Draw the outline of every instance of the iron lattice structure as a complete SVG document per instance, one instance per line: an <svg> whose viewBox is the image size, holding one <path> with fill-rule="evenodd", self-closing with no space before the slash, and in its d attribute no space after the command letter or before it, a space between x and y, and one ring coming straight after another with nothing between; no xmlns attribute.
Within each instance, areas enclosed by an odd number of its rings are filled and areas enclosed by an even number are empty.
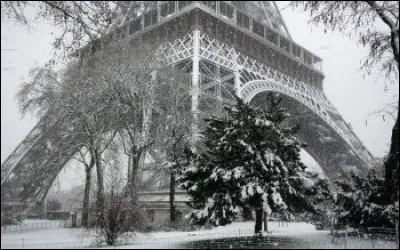
<svg viewBox="0 0 400 250"><path fill-rule="evenodd" d="M336 109L325 96L322 86L323 77L321 65L321 59L294 42L290 36L275 4L268 2L243 2L237 5L223 1L169 1L156 3L152 8L107 36L113 36L115 42L126 40L148 42L155 46L159 60L163 63L174 65L191 74L192 82L192 110L193 120L192 132L195 139L201 125L202 118L212 113L219 113L225 103L230 103L235 95L254 105L262 106L266 92L275 92L285 96L287 105L292 112L292 121L300 123L302 127L298 136L305 143L309 145L307 150L321 166L329 178L348 176L353 167L364 173L374 164L374 159ZM58 131L40 131L36 126L1 166L2 201L20 201L32 204L44 200L53 182L61 170L75 152L66 150L72 142L68 135L52 136ZM82 59L107 44L101 41L89 45L81 49L79 55ZM266 12L256 18L251 18L252 14L245 11L262 9Z"/></svg>

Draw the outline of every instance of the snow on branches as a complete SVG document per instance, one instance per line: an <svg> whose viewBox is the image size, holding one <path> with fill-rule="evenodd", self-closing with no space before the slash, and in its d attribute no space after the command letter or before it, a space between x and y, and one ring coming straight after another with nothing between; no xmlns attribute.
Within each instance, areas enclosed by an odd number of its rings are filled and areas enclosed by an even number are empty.
<svg viewBox="0 0 400 250"><path fill-rule="evenodd" d="M298 210L315 212L317 210L309 197L320 193L321 180L305 171L306 167L300 160L301 143L294 137L299 126L289 128L283 127L282 123L287 116L280 104L280 100L270 94L268 108L264 110L255 109L244 103L238 98L235 107L226 107L227 115L224 119L206 119L207 126L202 134L204 149L192 158L191 167L184 172L180 179L181 187L186 190L192 199L190 206L195 209L191 215L192 223L204 224L208 222L216 226L230 223L244 207L259 208L266 203L271 210L275 212L287 210L294 212ZM296 202L291 204L293 196Z"/></svg>
<svg viewBox="0 0 400 250"><path fill-rule="evenodd" d="M350 183L346 181L336 181L340 188L340 190L335 195L335 211L338 223L346 224L356 228L361 227L394 227L396 218L398 221L398 215L399 211L398 202L393 204L385 204L384 195L384 179L378 177L372 172L370 172L367 177L361 177L352 172L352 180Z"/></svg>

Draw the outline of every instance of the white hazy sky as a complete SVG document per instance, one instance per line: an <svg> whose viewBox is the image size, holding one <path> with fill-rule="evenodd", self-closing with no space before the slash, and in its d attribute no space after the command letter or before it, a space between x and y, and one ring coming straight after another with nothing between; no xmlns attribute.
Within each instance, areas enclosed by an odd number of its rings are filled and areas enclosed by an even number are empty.
<svg viewBox="0 0 400 250"><path fill-rule="evenodd" d="M389 90L384 91L384 78L374 74L363 79L364 72L360 71L360 61L367 55L367 49L361 47L354 41L339 33L324 33L322 28L312 26L307 23L308 15L300 11L295 11L290 8L285 8L282 12L283 17L294 40L319 56L324 60L324 72L326 76L324 83L325 93L342 115L353 127L355 132L370 151L376 156L384 156L388 150L391 131L394 121L389 118L383 121L382 117L371 113L381 108L386 104L394 101L398 91L398 83L388 85ZM15 95L21 83L29 78L28 73L33 66L43 65L50 57L51 51L51 32L55 29L44 22L34 22L30 30L5 20L1 20L1 65L2 69L1 76L1 162L3 162L34 126L36 119L29 116L22 118L15 100ZM284 8L288 2L278 2L279 7Z"/></svg>

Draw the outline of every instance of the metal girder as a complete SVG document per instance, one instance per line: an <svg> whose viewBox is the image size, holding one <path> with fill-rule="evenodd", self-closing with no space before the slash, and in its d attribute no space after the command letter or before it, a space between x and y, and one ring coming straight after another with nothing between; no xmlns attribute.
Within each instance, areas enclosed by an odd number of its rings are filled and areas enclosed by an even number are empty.
<svg viewBox="0 0 400 250"><path fill-rule="evenodd" d="M279 92L293 98L307 107L321 118L331 128L336 132L355 153L361 161L368 165L374 162L373 158L357 137L346 124L335 107L331 104L322 91L314 88L310 85L296 79L240 52L233 48L196 30L176 40L162 44L156 52L158 58L163 64L176 65L183 62L188 62L184 68L192 67L192 81L193 87L198 92L191 95L204 95L204 98L221 98L202 90L218 85L220 96L224 90L231 95L231 86L221 83L235 78L232 87L236 94L248 102L259 93L267 91ZM42 132L35 127L27 137L7 159L1 167L2 180L1 185L8 179L17 166L42 137ZM56 160L57 169L51 172L47 181L34 190L33 200L42 199L46 194L52 182L59 172L69 159L67 155L60 155L60 159ZM204 60L217 66L224 70L224 76L209 75L207 82L201 87L201 70L210 71L207 65L200 63ZM44 169L51 166L44 161L39 169ZM195 116L199 116L197 108L191 110ZM197 100L197 104L205 100ZM193 131L198 129L195 124Z"/></svg>
<svg viewBox="0 0 400 250"><path fill-rule="evenodd" d="M367 150L363 148L362 144L356 136L343 125L344 121L340 120L332 119L329 113L325 112L320 108L316 105L309 101L309 99L304 95L302 93L283 85L278 82L271 80L258 80L250 82L246 86L246 91L250 94L241 95L248 103L253 97L259 93L268 91L272 91L281 93L293 98L300 102L306 106L326 122L335 132L339 134L358 156L360 160L369 165L374 162L374 160Z"/></svg>
<svg viewBox="0 0 400 250"><path fill-rule="evenodd" d="M183 37L172 42L169 42L160 46L157 53L159 57L159 58L163 58L163 62L164 60L169 64L176 64L176 63L192 57L193 55L193 33L189 33Z"/></svg>
<svg viewBox="0 0 400 250"><path fill-rule="evenodd" d="M4 181L8 178L14 169L20 162L27 153L37 142L42 136L43 134L37 124L29 133L27 136L10 155L4 162L1 166L1 185L3 185Z"/></svg>
<svg viewBox="0 0 400 250"><path fill-rule="evenodd" d="M374 160L372 156L356 136L347 125L336 108L332 105L323 92L302 81L296 79L280 71L237 51L232 47L215 39L210 37L206 34L200 33L200 58L221 66L229 70L233 73L239 70L241 80L237 90L238 95L246 101L250 101L256 94L267 91L276 91L287 95L302 103L319 116L323 120L344 140L360 159L360 160L368 165L373 164ZM168 54L167 59L161 59L170 62L177 63L169 58L188 58L192 55L186 54L182 56L183 52L192 51L187 36L176 41L168 43L168 46L164 45L162 47L165 51L165 47L170 48L169 53L174 52L175 54ZM182 53L179 49L184 48ZM175 45L176 48L172 49Z"/></svg>

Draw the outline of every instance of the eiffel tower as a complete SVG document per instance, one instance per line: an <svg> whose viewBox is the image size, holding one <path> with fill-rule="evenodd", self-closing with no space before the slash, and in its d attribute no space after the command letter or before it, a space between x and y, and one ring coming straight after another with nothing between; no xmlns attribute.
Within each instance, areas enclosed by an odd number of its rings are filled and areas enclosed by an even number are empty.
<svg viewBox="0 0 400 250"><path fill-rule="evenodd" d="M348 177L353 168L365 174L374 161L373 157L324 94L323 85L322 59L293 41L275 3L262 1L159 1L149 3L147 10L110 34L116 40L139 39L155 43L160 60L166 63L189 71L191 78L191 110L194 122L192 128L194 137L198 133L202 118L219 110L236 95L255 106L263 106L268 92L278 93L284 97L284 103L291 114L289 122L297 122L302 126L297 137L309 146L305 149L320 165L328 178ZM53 182L64 166L76 152L66 150L71 140L68 136L53 137L56 131L41 131L37 124L1 166L1 191L2 203L13 202L28 205L43 202ZM106 45L105 38L90 44L79 50L79 56L83 58Z"/></svg>

